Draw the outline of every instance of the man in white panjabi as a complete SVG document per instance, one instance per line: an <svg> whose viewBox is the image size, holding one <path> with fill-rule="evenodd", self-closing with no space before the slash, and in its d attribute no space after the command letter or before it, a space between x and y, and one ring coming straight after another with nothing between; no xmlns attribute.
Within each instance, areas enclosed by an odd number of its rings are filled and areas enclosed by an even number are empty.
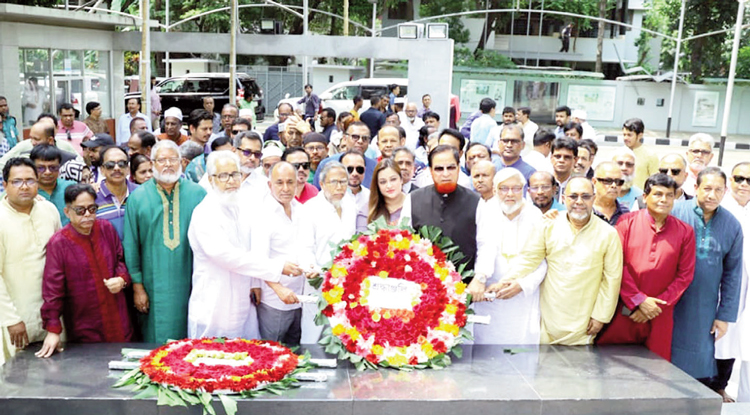
<svg viewBox="0 0 750 415"><path fill-rule="evenodd" d="M536 270L524 277L513 281L503 280L503 276L508 273L511 261L520 253L530 235L540 231L543 220L541 211L523 198L524 177L519 170L512 168L505 168L495 174L493 182L496 196L488 202L483 213L482 229L478 234L479 253L475 269L478 281L486 278L487 291L497 292L497 298L493 301L482 301L474 303L474 310L479 315L490 315L490 325L474 324L475 344L539 344L540 328L539 286L545 276L547 269L547 262L543 260Z"/></svg>
<svg viewBox="0 0 750 415"><path fill-rule="evenodd" d="M740 302L737 321L733 323L728 323L727 333L715 343L715 359L720 360L732 360L728 364L734 366L735 359L741 360L741 370L739 374L739 386L737 398L737 402L750 402L750 308L747 303L748 291L748 281L750 273L750 230L750 162L741 162L733 167L728 181L729 190L721 202L721 206L730 211L741 224L744 239L742 275L740 295ZM723 381L728 381L731 374L731 370L723 374Z"/></svg>
<svg viewBox="0 0 750 415"><path fill-rule="evenodd" d="M343 240L351 238L356 230L356 220L357 210L355 201L352 195L347 192L348 182L348 171L340 162L332 161L323 166L320 175L321 192L303 205L300 226L300 241L302 245L300 263L305 269L313 268L318 269L332 260L333 245L337 245ZM302 344L316 344L322 331L322 326L315 326L314 319L318 311L317 304L307 304L303 305L302 322ZM304 294L310 294L316 291L309 284L305 284Z"/></svg>
<svg viewBox="0 0 750 415"><path fill-rule="evenodd" d="M252 232L251 241L253 253L265 257L295 262L300 252L298 233L299 233L299 215L302 205L295 200L297 184L297 169L289 162L278 162L269 171L269 184L270 192L261 202L258 228ZM261 285L262 292L258 309L258 319L261 337L266 340L278 341L288 346L300 345L301 333L301 316L302 312L297 295L302 294L305 283L304 278L300 277L282 275L277 282L266 282Z"/></svg>
<svg viewBox="0 0 750 415"><path fill-rule="evenodd" d="M255 304L251 302L251 289L259 287L259 279L277 282L282 274L299 276L303 273L295 264L259 255L250 249L250 232L254 231L243 218L258 219L254 212L241 210L237 192L241 184L242 176L239 157L231 151L218 151L210 154L207 160L207 172L212 187L207 196L194 210L188 231L188 237L193 254L192 290L188 307L188 334L189 338L214 337L238 337L248 339L260 338Z"/></svg>

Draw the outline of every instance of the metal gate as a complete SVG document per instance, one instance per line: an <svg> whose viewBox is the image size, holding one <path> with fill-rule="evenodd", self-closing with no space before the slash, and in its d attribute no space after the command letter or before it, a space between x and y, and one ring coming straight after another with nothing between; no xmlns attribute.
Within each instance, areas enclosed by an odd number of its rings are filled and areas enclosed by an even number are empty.
<svg viewBox="0 0 750 415"><path fill-rule="evenodd" d="M304 93L303 88L304 86L302 73L295 68L260 66L249 66L237 65L237 72L241 73L245 73L254 78L263 91L264 97L263 99L266 110L266 114L272 116L279 102L286 97L287 93L291 97L301 97ZM228 65L225 69L228 73Z"/></svg>

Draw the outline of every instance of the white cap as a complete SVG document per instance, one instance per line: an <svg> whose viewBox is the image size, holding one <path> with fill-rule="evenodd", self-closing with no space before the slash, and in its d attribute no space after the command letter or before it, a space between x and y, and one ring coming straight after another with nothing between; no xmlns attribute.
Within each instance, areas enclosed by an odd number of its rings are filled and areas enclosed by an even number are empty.
<svg viewBox="0 0 750 415"><path fill-rule="evenodd" d="M239 117L242 118L251 118L254 112L253 109L248 108L244 108L239 110Z"/></svg>
<svg viewBox="0 0 750 415"><path fill-rule="evenodd" d="M587 118L587 114L585 110L581 109L575 109L577 110L573 110L571 116L573 118L577 118L581 120L586 120Z"/></svg>
<svg viewBox="0 0 750 415"><path fill-rule="evenodd" d="M174 117L181 121L182 121L183 117L182 111L179 108L175 107L171 107L165 111L164 114L165 118L168 117Z"/></svg>
<svg viewBox="0 0 750 415"><path fill-rule="evenodd" d="M261 160L263 160L269 157L271 157L275 156L280 157L283 155L283 151L277 146L273 145L269 145L271 146L268 146L262 150L262 155Z"/></svg>

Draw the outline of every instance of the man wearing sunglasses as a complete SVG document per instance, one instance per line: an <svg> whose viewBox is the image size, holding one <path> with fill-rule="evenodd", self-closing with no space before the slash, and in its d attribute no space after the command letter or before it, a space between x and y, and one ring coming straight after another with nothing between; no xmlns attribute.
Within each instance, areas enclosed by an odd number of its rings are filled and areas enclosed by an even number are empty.
<svg viewBox="0 0 750 415"><path fill-rule="evenodd" d="M348 175L348 191L353 194L357 205L358 212L368 212L368 207L370 194L370 190L362 185L365 174L365 156L357 150L349 150L341 156L340 162L347 169Z"/></svg>
<svg viewBox="0 0 750 415"><path fill-rule="evenodd" d="M316 196L319 192L317 188L307 182L310 171L310 158L306 151L301 147L293 147L285 149L280 161L286 161L295 169L296 185L294 199L301 204L303 204L312 198Z"/></svg>
<svg viewBox="0 0 750 415"><path fill-rule="evenodd" d="M629 212L628 207L622 204L617 201L620 189L624 182L620 169L615 163L606 161L599 164L595 170L594 178L592 179L595 189L595 198L593 208L593 213L606 222L613 226L617 223L621 216Z"/></svg>
<svg viewBox="0 0 750 415"><path fill-rule="evenodd" d="M101 170L104 176L104 180L100 184L96 197L96 203L99 207L96 216L97 219L109 221L115 228L121 242L123 238L124 220L126 204L128 197L139 186L127 179L129 170L129 158L125 151L121 147L113 146L108 146L101 149L100 156L102 161Z"/></svg>
<svg viewBox="0 0 750 415"><path fill-rule="evenodd" d="M45 334L39 312L42 302L42 277L45 261L47 242L61 226L58 212L52 203L37 198L38 180L39 175L35 165L30 159L23 157L11 158L3 168L3 176L5 192L0 198L0 241L3 254L0 258L3 282L0 286L0 320L4 333L0 338L0 365L32 342L43 341Z"/></svg>
<svg viewBox="0 0 750 415"><path fill-rule="evenodd" d="M620 188L620 192L617 200L629 208L636 204L635 202L638 197L642 196L643 192L634 182L636 164L636 157L632 150L626 147L618 147L615 152L612 161L617 164L621 171L624 182Z"/></svg>
<svg viewBox="0 0 750 415"><path fill-rule="evenodd" d="M682 155L675 153L674 153L663 156L659 163L659 173L670 176L676 183L678 188L675 192L675 202L692 199L693 197L685 192L682 187L688 176L687 163L685 159ZM646 208L645 197L641 196L636 199L637 203L635 203L630 207L630 211L634 211Z"/></svg>
<svg viewBox="0 0 750 415"><path fill-rule="evenodd" d="M698 133L690 136L688 147L686 154L688 165L688 176L683 185L683 190L691 196L695 196L695 187L697 175L710 164L713 157L714 138L710 135L705 133Z"/></svg>
<svg viewBox="0 0 750 415"><path fill-rule="evenodd" d="M259 168L261 163L263 143L259 133L252 131L245 131L238 134L234 139L234 150L240 159L240 170L243 176L240 191L242 195L251 198L248 200L257 200L266 194L268 189L266 179Z"/></svg>
<svg viewBox="0 0 750 415"><path fill-rule="evenodd" d="M47 144L43 144L35 147L31 150L30 158L36 166L39 177L38 184L39 194L47 200L54 204L59 212L62 226L68 225L69 221L68 217L64 213L65 204L64 197L65 189L76 182L60 179L61 151L55 146Z"/></svg>
<svg viewBox="0 0 750 415"><path fill-rule="evenodd" d="M363 154L365 154L369 146L372 137L370 128L363 122L355 121L350 124L342 138L341 142L342 152L353 150L357 150ZM372 174L377 163L376 161L365 156L365 172L363 186L369 188L372 178ZM323 159L319 164L313 181L313 185L320 189L321 188L319 171L329 162L341 160L339 154Z"/></svg>

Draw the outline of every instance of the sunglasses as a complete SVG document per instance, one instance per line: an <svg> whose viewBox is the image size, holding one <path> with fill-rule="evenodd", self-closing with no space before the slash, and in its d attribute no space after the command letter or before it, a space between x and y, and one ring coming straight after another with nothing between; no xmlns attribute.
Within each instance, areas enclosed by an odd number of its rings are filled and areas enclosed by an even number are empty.
<svg viewBox="0 0 750 415"><path fill-rule="evenodd" d="M365 172L365 167L361 166L347 166L347 170L349 174L351 174L356 170L357 173L360 174L364 174Z"/></svg>
<svg viewBox="0 0 750 415"><path fill-rule="evenodd" d="M94 214L98 211L98 206L96 205L91 205L87 207L70 207L70 208L76 215L80 216L84 216L86 212L87 212L93 215Z"/></svg>
<svg viewBox="0 0 750 415"><path fill-rule="evenodd" d="M253 156L257 159L259 159L263 156L261 151L255 151L248 149L243 149L239 148L238 150L240 150L245 157L249 157Z"/></svg>
<svg viewBox="0 0 750 415"><path fill-rule="evenodd" d="M597 181L605 185L605 186L609 186L615 183L617 187L621 186L626 182L624 181L626 180L622 179L602 178L596 177Z"/></svg>
<svg viewBox="0 0 750 415"><path fill-rule="evenodd" d="M658 169L661 174L668 174L670 171L672 175L675 176L679 175L682 171L682 169L677 169L671 168L673 169L662 168L660 168Z"/></svg>
<svg viewBox="0 0 750 415"><path fill-rule="evenodd" d="M115 168L115 166L120 167L118 168L124 169L128 167L129 162L125 160L121 160L116 162L114 161L110 161L103 164L102 167L108 170L111 170Z"/></svg>
<svg viewBox="0 0 750 415"><path fill-rule="evenodd" d="M46 171L53 173L59 172L60 168L60 166L37 166L37 169L38 173L43 173Z"/></svg>
<svg viewBox="0 0 750 415"><path fill-rule="evenodd" d="M309 170L310 168L310 163L308 162L302 162L300 163L291 163L293 167L297 170L298 170L301 168L304 170Z"/></svg>
<svg viewBox="0 0 750 415"><path fill-rule="evenodd" d="M352 140L356 142L357 141L369 142L371 138L370 136L366 135L348 134L352 139Z"/></svg>
<svg viewBox="0 0 750 415"><path fill-rule="evenodd" d="M750 177L746 177L737 175L734 175L733 178L734 182L738 185L742 184L743 181L750 185Z"/></svg>
<svg viewBox="0 0 750 415"><path fill-rule="evenodd" d="M431 169L437 172L449 171L450 172L454 171L458 169L458 166L454 165L449 165L451 166L435 166Z"/></svg>
<svg viewBox="0 0 750 415"><path fill-rule="evenodd" d="M571 194L569 195L565 195L566 198L573 202L577 201L580 197L583 201L590 201L594 198L594 194Z"/></svg>
<svg viewBox="0 0 750 415"><path fill-rule="evenodd" d="M231 130L232 135L237 135L242 132L247 131L245 130L233 130L235 129Z"/></svg>

